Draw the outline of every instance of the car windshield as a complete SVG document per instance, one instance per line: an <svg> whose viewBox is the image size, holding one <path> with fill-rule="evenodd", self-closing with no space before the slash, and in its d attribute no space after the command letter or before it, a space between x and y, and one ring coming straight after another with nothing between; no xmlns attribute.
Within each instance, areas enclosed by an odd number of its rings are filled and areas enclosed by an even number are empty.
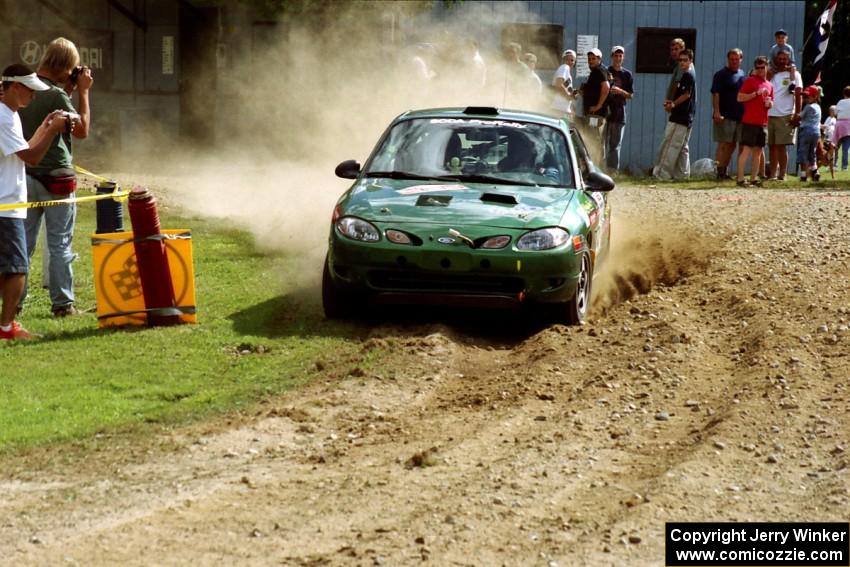
<svg viewBox="0 0 850 567"><path fill-rule="evenodd" d="M405 120L394 126L371 161L366 172L366 176L423 179L456 179L461 181L563 187L573 187L574 183L564 135L559 129L543 125L494 119L466 118L426 118Z"/></svg>

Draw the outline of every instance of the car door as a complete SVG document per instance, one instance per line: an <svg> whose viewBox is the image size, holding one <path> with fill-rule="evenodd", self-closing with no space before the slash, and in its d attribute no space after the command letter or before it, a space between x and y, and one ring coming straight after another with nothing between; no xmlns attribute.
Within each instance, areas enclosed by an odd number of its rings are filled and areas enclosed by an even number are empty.
<svg viewBox="0 0 850 567"><path fill-rule="evenodd" d="M600 260L606 255L610 245L610 234L611 230L610 217L610 204L606 193L597 191L593 192L586 189L585 179L590 172L596 170L586 146L580 134L576 128L570 128L570 136L576 154L577 174L576 186L581 189L577 200L588 217L588 229L591 234L591 249L594 259L594 266L598 265Z"/></svg>

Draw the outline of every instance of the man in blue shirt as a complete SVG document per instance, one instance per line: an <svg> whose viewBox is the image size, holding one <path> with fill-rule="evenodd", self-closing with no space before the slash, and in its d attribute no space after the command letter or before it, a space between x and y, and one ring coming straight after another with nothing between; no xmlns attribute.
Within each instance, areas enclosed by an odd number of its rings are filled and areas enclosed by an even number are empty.
<svg viewBox="0 0 850 567"><path fill-rule="evenodd" d="M716 158L717 166L716 176L718 180L727 180L731 178L726 171L737 144L740 142L741 122L744 110L743 105L737 101L737 94L746 77L745 73L740 69L743 53L739 48L732 48L727 53L727 65L714 74L711 90L713 110L713 136L717 146Z"/></svg>

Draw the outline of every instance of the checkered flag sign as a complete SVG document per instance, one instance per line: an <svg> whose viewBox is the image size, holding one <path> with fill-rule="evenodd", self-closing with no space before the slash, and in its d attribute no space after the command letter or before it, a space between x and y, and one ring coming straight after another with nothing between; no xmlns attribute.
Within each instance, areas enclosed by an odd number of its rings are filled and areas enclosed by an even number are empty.
<svg viewBox="0 0 850 567"><path fill-rule="evenodd" d="M122 270L109 275L110 279L120 296L126 301L139 296L142 294L141 287L141 282L135 255L131 255L122 265Z"/></svg>

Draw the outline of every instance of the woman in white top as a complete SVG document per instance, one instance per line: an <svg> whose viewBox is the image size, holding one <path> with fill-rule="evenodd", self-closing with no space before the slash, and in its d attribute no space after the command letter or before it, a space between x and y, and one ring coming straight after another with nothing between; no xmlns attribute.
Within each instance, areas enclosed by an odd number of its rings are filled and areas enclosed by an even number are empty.
<svg viewBox="0 0 850 567"><path fill-rule="evenodd" d="M850 85L843 88L843 94L844 98L837 103L836 108L836 122L832 140L836 147L841 147L842 153L842 171L848 170L848 151L850 151Z"/></svg>

